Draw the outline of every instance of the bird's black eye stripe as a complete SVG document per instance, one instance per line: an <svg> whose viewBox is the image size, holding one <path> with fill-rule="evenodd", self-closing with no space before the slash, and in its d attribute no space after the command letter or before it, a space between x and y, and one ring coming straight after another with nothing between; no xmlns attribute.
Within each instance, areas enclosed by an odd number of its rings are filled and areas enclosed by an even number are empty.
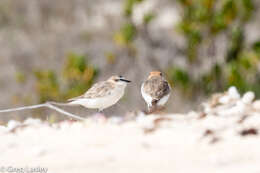
<svg viewBox="0 0 260 173"><path fill-rule="evenodd" d="M125 82L130 83L131 81L124 79L120 79L120 81L124 81Z"/></svg>
<svg viewBox="0 0 260 173"><path fill-rule="evenodd" d="M119 77L122 78L124 77L120 75Z"/></svg>

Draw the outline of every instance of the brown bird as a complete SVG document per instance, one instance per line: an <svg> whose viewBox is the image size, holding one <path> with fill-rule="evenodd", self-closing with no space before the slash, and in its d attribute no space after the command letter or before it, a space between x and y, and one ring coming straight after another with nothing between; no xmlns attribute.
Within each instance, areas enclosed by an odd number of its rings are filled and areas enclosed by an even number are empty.
<svg viewBox="0 0 260 173"><path fill-rule="evenodd" d="M144 81L141 87L141 92L142 96L147 104L149 112L150 112L160 107L162 107L165 105L169 98L171 90L171 88L169 84L160 71L151 71L146 81Z"/></svg>

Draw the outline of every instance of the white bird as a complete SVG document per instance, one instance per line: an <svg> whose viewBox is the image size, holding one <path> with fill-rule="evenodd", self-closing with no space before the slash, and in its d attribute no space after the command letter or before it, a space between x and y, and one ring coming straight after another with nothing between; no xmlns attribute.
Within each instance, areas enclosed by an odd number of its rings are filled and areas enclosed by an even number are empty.
<svg viewBox="0 0 260 173"><path fill-rule="evenodd" d="M93 85L86 93L82 95L68 100L69 101L71 101L67 104L72 105L79 105L92 109L98 109L98 111L101 111L117 103L124 94L127 83L132 82L130 81L125 79L124 77L120 76L111 76L108 80L99 82Z"/></svg>
<svg viewBox="0 0 260 173"><path fill-rule="evenodd" d="M154 110L155 108L162 107L165 105L169 98L171 90L171 88L169 84L165 79L160 71L151 71L146 81L144 81L141 87L141 92L142 96L147 104L148 108L148 109L150 112Z"/></svg>

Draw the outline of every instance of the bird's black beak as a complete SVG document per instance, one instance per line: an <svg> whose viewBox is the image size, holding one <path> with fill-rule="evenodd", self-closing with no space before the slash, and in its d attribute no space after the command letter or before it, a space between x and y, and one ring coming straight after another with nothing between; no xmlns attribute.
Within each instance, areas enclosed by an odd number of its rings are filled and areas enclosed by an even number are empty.
<svg viewBox="0 0 260 173"><path fill-rule="evenodd" d="M124 81L125 82L130 83L131 81L124 79L120 79L120 81Z"/></svg>

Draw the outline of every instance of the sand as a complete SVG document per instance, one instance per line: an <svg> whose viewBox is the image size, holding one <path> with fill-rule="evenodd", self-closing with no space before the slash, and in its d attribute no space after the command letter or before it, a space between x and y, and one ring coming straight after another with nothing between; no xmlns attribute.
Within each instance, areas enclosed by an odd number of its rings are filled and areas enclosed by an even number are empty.
<svg viewBox="0 0 260 173"><path fill-rule="evenodd" d="M201 111L192 111L186 114L160 114L146 115L141 112L131 114L132 118L127 120L119 117L111 117L106 120L90 118L85 121L65 121L53 124L35 119L28 119L21 123L12 120L5 126L0 126L0 169L6 169L1 172L6 172L17 169L24 172L34 168L33 172L64 173L87 173L85 172L96 173L143 172L155 173L162 172L192 172L229 173L233 172L237 173L244 172L256 173L260 172L260 139L258 134L258 130L260 126L260 101L254 101L254 95L251 91L241 97L233 87L225 93L215 95L207 102L203 103L204 107Z"/></svg>

